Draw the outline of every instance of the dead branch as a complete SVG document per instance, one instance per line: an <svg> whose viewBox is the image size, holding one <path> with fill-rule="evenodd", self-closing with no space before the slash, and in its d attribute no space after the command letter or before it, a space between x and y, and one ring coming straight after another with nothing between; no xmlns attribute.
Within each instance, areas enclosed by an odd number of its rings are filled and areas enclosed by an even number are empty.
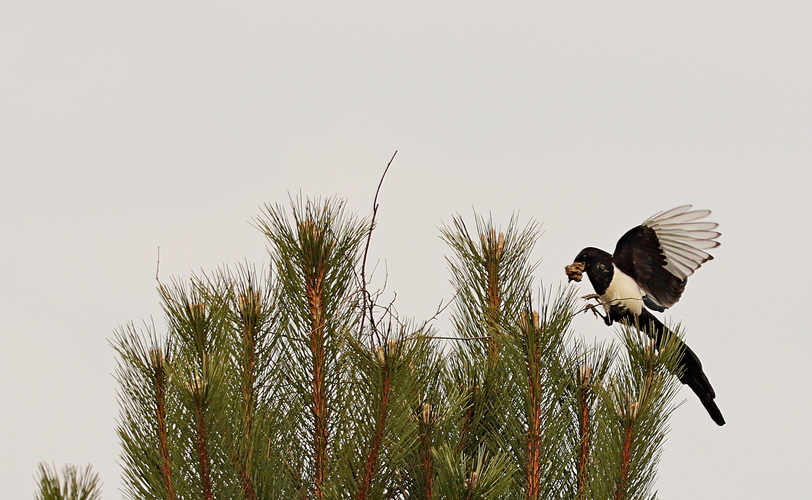
<svg viewBox="0 0 812 500"><path fill-rule="evenodd" d="M361 270L361 283L363 300L362 315L359 332L363 332L364 325L367 313L369 310L370 322L373 332L376 328L373 311L374 302L367 288L366 266L371 239L375 224L377 213L379 207L378 198L385 177L398 151L395 150L384 171L377 187L373 202L373 211L363 255Z"/></svg>

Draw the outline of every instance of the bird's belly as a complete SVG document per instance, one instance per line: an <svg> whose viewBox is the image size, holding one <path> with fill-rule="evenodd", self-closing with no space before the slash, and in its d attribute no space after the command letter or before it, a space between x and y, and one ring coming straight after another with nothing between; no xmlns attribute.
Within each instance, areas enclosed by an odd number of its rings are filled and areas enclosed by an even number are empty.
<svg viewBox="0 0 812 500"><path fill-rule="evenodd" d="M636 316L641 315L643 307L642 292L636 282L629 276L615 266L613 276L608 289L601 295L601 299L604 304L604 308L608 312L612 309L625 311L627 310Z"/></svg>

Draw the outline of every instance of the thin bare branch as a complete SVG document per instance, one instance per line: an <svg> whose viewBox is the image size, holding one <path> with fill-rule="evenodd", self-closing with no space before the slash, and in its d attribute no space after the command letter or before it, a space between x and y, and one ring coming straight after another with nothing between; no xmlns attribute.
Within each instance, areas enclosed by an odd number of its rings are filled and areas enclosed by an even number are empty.
<svg viewBox="0 0 812 500"><path fill-rule="evenodd" d="M431 339L454 340L462 341L479 340L487 340L492 338L491 336L469 337L460 337L438 336L428 336L425 338Z"/></svg>
<svg viewBox="0 0 812 500"><path fill-rule="evenodd" d="M373 312L372 313L371 297L367 289L366 266L371 239L375 224L377 213L379 207L378 198L383 182L388 171L397 154L398 150L395 150L384 171L377 187L373 202L373 213L368 232L367 239L364 250L361 268L361 282L363 297L363 304L361 322L359 331L363 332L367 311L369 312L371 327L375 330L375 324Z"/></svg>

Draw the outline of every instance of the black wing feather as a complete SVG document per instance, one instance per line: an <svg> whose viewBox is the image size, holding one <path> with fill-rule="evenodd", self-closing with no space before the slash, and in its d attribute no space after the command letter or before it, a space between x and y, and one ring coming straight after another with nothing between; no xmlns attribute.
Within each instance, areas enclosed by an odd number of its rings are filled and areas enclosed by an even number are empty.
<svg viewBox="0 0 812 500"><path fill-rule="evenodd" d="M653 302L664 308L670 307L678 301L684 290L687 280L679 278L666 269L667 262L655 230L649 227L641 225L630 230L619 239L613 255L613 262L617 268L635 280Z"/></svg>
<svg viewBox="0 0 812 500"><path fill-rule="evenodd" d="M697 222L710 214L710 210L692 210L691 205L684 205L655 215L629 231L619 240L613 256L613 263L622 271L634 279L647 296L648 301L660 306L651 308L661 311L674 305L681 297L689 276L705 262L714 258L706 250L714 248L720 244L716 240L721 234L713 230L719 225L713 222Z"/></svg>

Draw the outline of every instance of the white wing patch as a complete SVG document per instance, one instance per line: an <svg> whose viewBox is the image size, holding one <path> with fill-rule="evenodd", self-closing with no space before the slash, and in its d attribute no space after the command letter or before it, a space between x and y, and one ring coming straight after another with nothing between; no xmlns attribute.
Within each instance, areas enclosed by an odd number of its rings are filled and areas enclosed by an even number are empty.
<svg viewBox="0 0 812 500"><path fill-rule="evenodd" d="M684 205L667 211L659 213L646 220L642 225L654 230L659 241L660 248L666 258L666 270L681 279L686 279L705 262L713 258L706 250L719 246L719 242L714 240L722 234L715 230L719 224L712 222L697 222L698 219L704 218L711 214L710 210L691 210L692 205Z"/></svg>

